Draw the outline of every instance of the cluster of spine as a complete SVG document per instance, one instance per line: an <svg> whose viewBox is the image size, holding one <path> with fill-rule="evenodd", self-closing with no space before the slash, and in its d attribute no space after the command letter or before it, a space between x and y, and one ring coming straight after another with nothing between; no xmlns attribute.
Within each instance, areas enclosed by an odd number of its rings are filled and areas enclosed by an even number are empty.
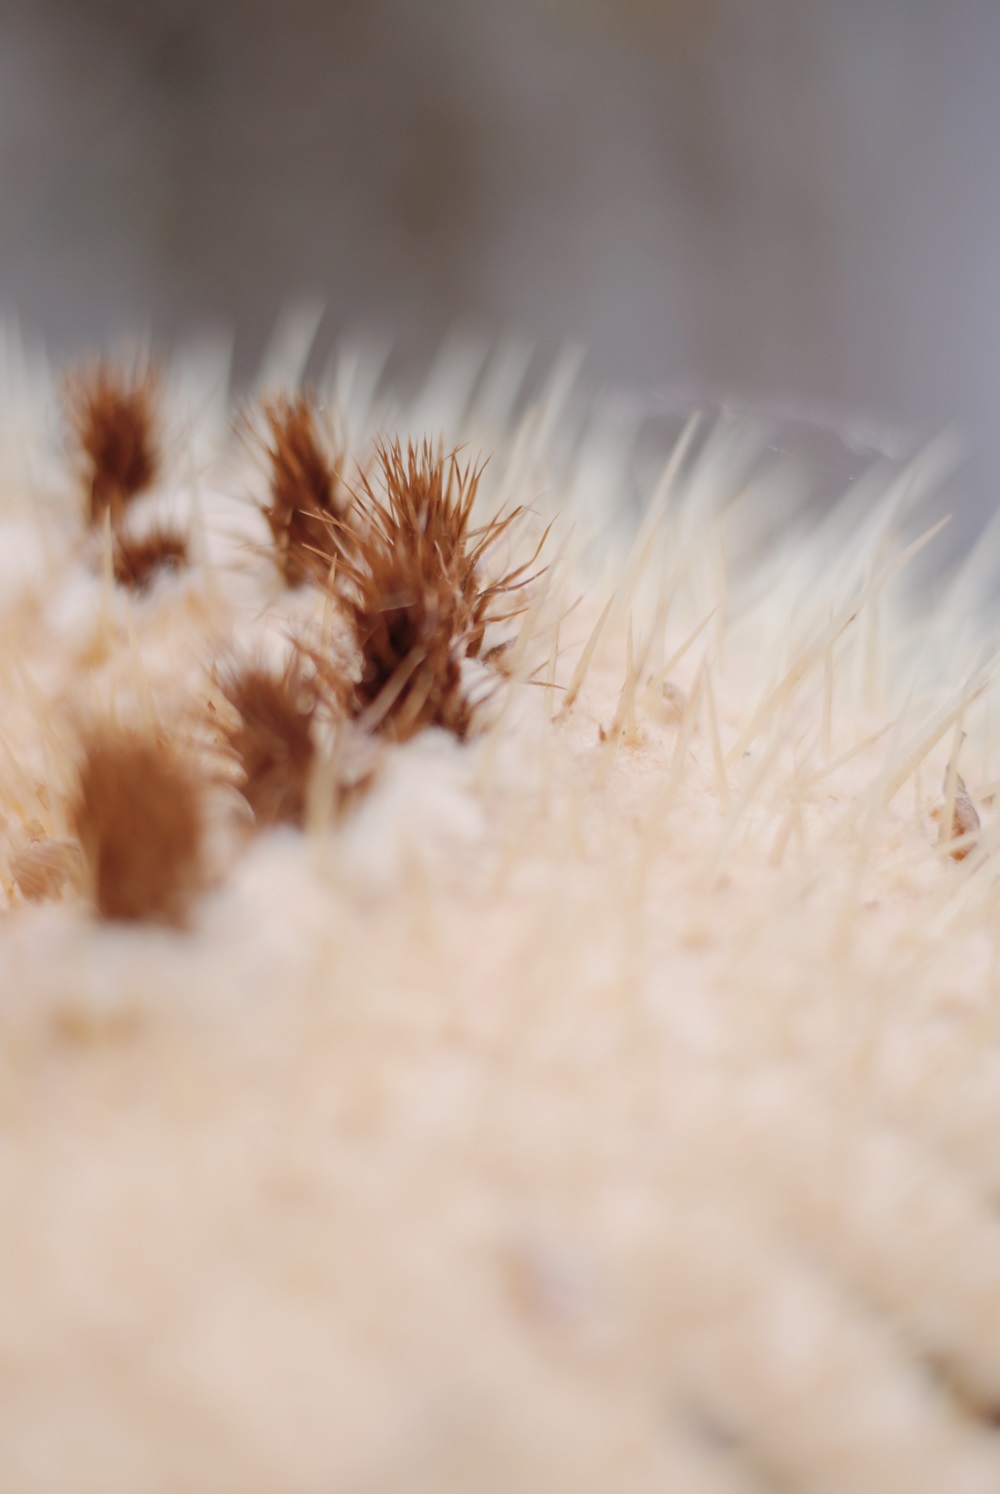
<svg viewBox="0 0 1000 1494"><path fill-rule="evenodd" d="M498 670L503 647L486 648L488 626L516 617L536 559L498 572L489 553L522 512L517 508L476 528L472 518L483 468L438 445L379 440L352 488L345 479L346 455L328 439L315 396L299 393L263 400L260 448L267 474L267 494L258 504L270 534L270 559L287 588L316 587L339 622L340 649L295 638L285 667L228 659L215 670L221 699L217 735L258 828L281 824L302 827L309 817L319 759L332 750L338 769L325 789L334 814L341 814L372 782L372 747L378 739L402 743L426 727L440 727L462 740L470 735L483 699L468 685L469 661ZM103 724L84 735L70 817L80 852L78 874L101 918L183 923L206 879L206 802L214 778L197 770L197 754L156 733ZM110 535L113 580L131 591L146 591L162 570L188 564L188 537L164 524L133 533L128 518L134 499L152 489L162 469L158 374L151 363L129 371L100 362L83 370L66 385L67 416L80 471L85 527ZM46 895L71 880L26 875L23 892Z"/></svg>
<svg viewBox="0 0 1000 1494"><path fill-rule="evenodd" d="M173 524L160 519L143 532L136 532L129 523L132 504L154 486L161 472L162 460L158 412L160 385L157 367L149 362L138 363L128 370L103 361L81 369L66 385L67 418L77 447L84 497L84 518L89 529L99 532L107 525L110 533L112 567L115 583L136 593L147 590L161 571L181 569L189 563L188 538Z"/></svg>
<svg viewBox="0 0 1000 1494"><path fill-rule="evenodd" d="M339 570L339 595L360 663L359 675L351 683L349 710L393 738L403 741L426 726L441 726L463 739L471 728L476 707L463 680L463 661L482 657L487 625L511 619L521 608L505 608L501 599L522 586L534 560L490 579L485 576L485 555L521 513L519 508L479 528L472 528L472 515L482 470L425 442L420 448L377 442L375 452L382 492L362 477L353 531L354 545Z"/></svg>
<svg viewBox="0 0 1000 1494"><path fill-rule="evenodd" d="M267 432L262 441L269 468L269 492L262 508L271 536L273 561L285 583L293 589L309 582L322 584L329 575L331 564L346 544L348 532L342 522L352 499L343 479L344 454L322 438L315 400L305 394L265 399L262 410Z"/></svg>

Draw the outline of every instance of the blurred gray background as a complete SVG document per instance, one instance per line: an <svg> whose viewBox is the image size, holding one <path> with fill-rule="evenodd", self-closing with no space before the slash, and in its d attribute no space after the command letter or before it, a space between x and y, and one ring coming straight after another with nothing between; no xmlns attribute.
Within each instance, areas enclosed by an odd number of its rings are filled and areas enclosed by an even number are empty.
<svg viewBox="0 0 1000 1494"><path fill-rule="evenodd" d="M394 331L404 356L426 357L455 322L529 334L550 352L569 339L585 343L598 378L830 410L929 434L957 419L974 452L963 474L968 516L992 513L1000 461L995 402L1000 382L1000 87L1000 0L2 0L0 25L0 307L61 352L143 325L167 339L211 321L236 329L237 370L251 370L279 310L298 295L318 294L327 304L323 341L360 326Z"/></svg>

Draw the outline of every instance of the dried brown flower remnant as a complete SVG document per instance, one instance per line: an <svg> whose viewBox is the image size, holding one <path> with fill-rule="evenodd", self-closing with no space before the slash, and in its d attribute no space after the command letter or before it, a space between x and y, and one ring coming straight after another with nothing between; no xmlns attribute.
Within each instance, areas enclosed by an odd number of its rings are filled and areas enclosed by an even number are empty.
<svg viewBox="0 0 1000 1494"><path fill-rule="evenodd" d="M981 827L980 817L962 776L956 772L951 827L945 825L946 813L943 806L937 813L939 828L939 844L962 840L954 846L949 853L954 860L963 860L975 847L975 838ZM950 765L945 772L943 790L947 799L949 787L949 775L951 771Z"/></svg>
<svg viewBox="0 0 1000 1494"><path fill-rule="evenodd" d="M309 781L315 755L313 721L318 703L318 693L314 681L306 679L296 660L279 674L262 665L248 665L231 671L220 681L223 693L236 712L236 719L224 729L227 740L243 772L242 790L260 827L280 823L302 825L305 818Z"/></svg>
<svg viewBox="0 0 1000 1494"><path fill-rule="evenodd" d="M489 582L482 574L485 553L519 515L520 508L473 531L470 523L482 468L460 464L456 453L445 456L441 447L408 445L405 452L398 441L375 446L384 486L383 497L364 476L355 531L357 554L344 562L340 573L347 586L343 602L361 661L361 675L355 686L353 708L388 735L403 740L424 727L438 724L461 738L469 733L474 711L462 683L462 660L479 656L488 623L503 620L496 612L497 598L528 583L521 579L535 559Z"/></svg>
<svg viewBox="0 0 1000 1494"><path fill-rule="evenodd" d="M96 910L103 919L182 924L204 877L202 855L204 822L201 792L193 772L166 743L154 736L106 726L92 732L85 742L76 797L72 812L74 827L82 849Z"/></svg>
<svg viewBox="0 0 1000 1494"><path fill-rule="evenodd" d="M136 592L146 591L162 571L174 571L184 568L189 562L188 542L185 535L169 525L158 525L142 536L133 536L119 530L113 538L112 561L114 578L119 585Z"/></svg>
<svg viewBox="0 0 1000 1494"><path fill-rule="evenodd" d="M117 524L128 504L154 482L159 466L157 422L158 375L154 366L147 364L128 372L101 360L86 367L67 381L66 400L69 422L82 459L86 486L85 510L88 523L97 527L109 512L113 524Z"/></svg>
<svg viewBox="0 0 1000 1494"><path fill-rule="evenodd" d="M274 541L276 563L289 587L296 587L309 580L323 582L334 556L343 548L345 531L339 522L348 507L348 497L341 490L336 463L324 448L317 430L315 403L310 396L276 397L264 403L263 410L271 438L265 443L270 465L269 502L262 508Z"/></svg>

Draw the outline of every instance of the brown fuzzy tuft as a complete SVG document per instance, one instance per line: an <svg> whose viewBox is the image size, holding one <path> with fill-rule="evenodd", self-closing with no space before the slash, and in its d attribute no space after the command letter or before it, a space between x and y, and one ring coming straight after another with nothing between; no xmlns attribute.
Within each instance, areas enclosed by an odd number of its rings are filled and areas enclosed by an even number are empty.
<svg viewBox="0 0 1000 1494"><path fill-rule="evenodd" d="M115 525L130 502L153 484L159 469L157 418L159 379L155 367L149 363L128 373L107 362L95 362L66 381L66 403L68 419L82 460L86 484L85 515L90 526L99 526L107 512Z"/></svg>
<svg viewBox="0 0 1000 1494"><path fill-rule="evenodd" d="M114 578L119 585L136 592L143 592L149 588L160 572L181 570L189 564L188 538L179 531L167 525L158 525L139 538L118 530L113 538L112 561Z"/></svg>
<svg viewBox="0 0 1000 1494"><path fill-rule="evenodd" d="M343 704L349 688L342 673L327 656L298 642L290 662L281 673L261 664L246 664L229 669L219 684L237 719L223 726L224 738L243 771L242 791L260 828L282 823L302 827L306 822L315 775L320 781L320 790L335 818L346 812L373 784L376 766L372 741L343 719ZM326 762L321 764L320 723L326 723Z"/></svg>
<svg viewBox="0 0 1000 1494"><path fill-rule="evenodd" d="M482 575L485 552L520 514L520 508L473 531L471 517L482 469L466 465L425 441L421 447L378 443L375 455L384 481L385 497L376 495L366 476L362 478L361 513L355 524L357 557L345 562L340 571L348 586L343 602L361 661L361 675L354 688L353 714L366 714L383 733L402 740L433 724L464 738L470 730L475 710L463 687L461 660L479 656L488 623L503 620L496 611L499 596L528 583L521 579L532 561L489 583Z"/></svg>
<svg viewBox="0 0 1000 1494"><path fill-rule="evenodd" d="M282 823L301 826L305 819L309 781L315 757L313 722L319 699L315 682L305 676L296 659L283 673L277 673L262 665L246 665L229 672L221 681L222 692L235 711L237 720L224 728L225 737L243 772L242 791L253 811L258 827Z"/></svg>
<svg viewBox="0 0 1000 1494"><path fill-rule="evenodd" d="M168 745L155 736L105 726L93 731L85 741L77 794L72 811L74 827L82 848L97 913L103 919L182 924L202 883L204 818L201 794L195 776Z"/></svg>
<svg viewBox="0 0 1000 1494"><path fill-rule="evenodd" d="M270 464L269 502L262 508L273 538L276 564L289 587L296 587L308 581L324 582L334 556L343 551L345 532L340 522L349 505L349 497L341 486L338 462L325 450L317 430L315 401L308 395L272 398L264 403L263 410L271 438L265 444Z"/></svg>

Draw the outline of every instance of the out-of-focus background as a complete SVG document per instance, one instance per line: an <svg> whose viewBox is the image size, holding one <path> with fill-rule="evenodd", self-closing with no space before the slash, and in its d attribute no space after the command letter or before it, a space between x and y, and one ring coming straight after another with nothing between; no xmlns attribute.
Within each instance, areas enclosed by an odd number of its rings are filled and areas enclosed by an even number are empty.
<svg viewBox="0 0 1000 1494"><path fill-rule="evenodd" d="M61 352L144 325L166 339L210 322L235 328L237 371L251 370L280 309L298 296L319 295L327 306L321 340L364 326L393 331L403 356L421 360L457 322L526 334L550 352L570 338L586 344L597 378L843 414L927 434L958 420L973 452L963 476L967 517L991 514L1000 470L1000 167L1000 4L995 0L85 0L5 0L0 17L0 307Z"/></svg>

